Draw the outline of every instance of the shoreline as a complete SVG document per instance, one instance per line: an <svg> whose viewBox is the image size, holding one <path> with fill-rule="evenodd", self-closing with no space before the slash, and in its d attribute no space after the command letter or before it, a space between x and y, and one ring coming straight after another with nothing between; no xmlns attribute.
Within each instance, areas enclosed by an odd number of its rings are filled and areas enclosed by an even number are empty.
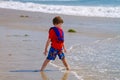
<svg viewBox="0 0 120 80"><path fill-rule="evenodd" d="M20 10L14 9L4 8L0 8L0 10L4 10L2 11L7 10L18 12L16 11L23 13L25 13L30 14L28 13L32 14L31 13L37 14L41 13L40 14L48 15L52 15L53 16L58 15L70 17L79 17L87 19L87 18L91 18L98 19L98 18L101 19L105 18L103 19L120 19L120 18L110 17L105 17L91 16L86 16L72 15L63 14L55 13L48 13L42 12L34 11Z"/></svg>
<svg viewBox="0 0 120 80"><path fill-rule="evenodd" d="M107 5L84 5L83 3L83 5L79 4L79 1L78 2L79 5L75 6L77 5L67 5L62 2L62 4L61 5L57 5L60 3L55 3L55 6L53 2L53 4L46 3L45 1L45 4L38 1L37 3L33 1L26 1L28 2L21 1L15 2L17 1L6 1L8 2L3 1L1 5L2 8L16 9L19 10L34 11L36 11L48 13L57 13L70 15L73 16L71 15L76 15L81 16L79 15L88 16L94 16L109 17L116 17L120 18L119 13L119 9L120 7L117 5L115 6L107 4ZM18 5L22 5L22 7L20 6Z"/></svg>

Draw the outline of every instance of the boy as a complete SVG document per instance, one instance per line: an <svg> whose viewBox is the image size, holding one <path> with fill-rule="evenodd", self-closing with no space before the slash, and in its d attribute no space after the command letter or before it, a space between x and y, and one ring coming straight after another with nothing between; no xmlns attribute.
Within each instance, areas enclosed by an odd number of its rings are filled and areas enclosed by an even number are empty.
<svg viewBox="0 0 120 80"><path fill-rule="evenodd" d="M61 59L63 63L66 68L66 70L69 70L69 67L65 58L65 56L63 52L63 49L65 53L66 51L66 49L64 43L64 34L62 29L63 19L59 16L55 16L57 17L53 18L53 23L54 27L51 27L49 31L49 36L45 46L45 49L44 54L47 55L47 51L48 53L47 49L50 43L51 43L51 47L50 47L48 55L41 68L41 70L42 72L50 61L51 60L55 60L56 56L60 57L58 58Z"/></svg>

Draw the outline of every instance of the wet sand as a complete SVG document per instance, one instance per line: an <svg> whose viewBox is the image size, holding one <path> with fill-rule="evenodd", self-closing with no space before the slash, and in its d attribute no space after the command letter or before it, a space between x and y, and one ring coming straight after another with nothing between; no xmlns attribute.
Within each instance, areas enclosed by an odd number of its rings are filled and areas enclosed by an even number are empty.
<svg viewBox="0 0 120 80"><path fill-rule="evenodd" d="M77 80L77 79L73 74L69 74L69 72L59 70L59 69L49 64L46 69L45 72L41 72L39 71L42 64L45 58L45 57L43 54L44 47L47 36L48 26L52 23L50 22L51 17L46 17L49 16L48 14L38 13L29 12L13 10L5 9L0 9L0 49L0 79L3 80L43 80L48 80L46 79L55 80L68 80L66 79L73 80ZM48 22L45 23L50 23L46 25L41 22L46 21Z"/></svg>

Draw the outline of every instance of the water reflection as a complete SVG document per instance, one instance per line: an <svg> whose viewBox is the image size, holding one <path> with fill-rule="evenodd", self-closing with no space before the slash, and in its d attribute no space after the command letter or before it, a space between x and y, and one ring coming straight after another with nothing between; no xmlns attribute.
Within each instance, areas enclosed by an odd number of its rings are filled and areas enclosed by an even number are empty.
<svg viewBox="0 0 120 80"><path fill-rule="evenodd" d="M42 80L50 80L47 76L45 72L43 71L41 71L40 74L41 74ZM66 71L61 79L62 80L67 80L68 79L69 71Z"/></svg>

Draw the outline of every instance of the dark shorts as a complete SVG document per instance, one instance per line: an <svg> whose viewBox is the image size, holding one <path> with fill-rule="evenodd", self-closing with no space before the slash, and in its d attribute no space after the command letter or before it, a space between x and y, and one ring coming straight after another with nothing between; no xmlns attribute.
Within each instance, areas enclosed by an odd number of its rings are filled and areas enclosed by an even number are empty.
<svg viewBox="0 0 120 80"><path fill-rule="evenodd" d="M58 54L59 59L61 59L61 60L65 58L65 56L63 52L61 51L60 53L60 51L55 49L51 47L48 54L47 59L50 60L55 60L55 59Z"/></svg>

